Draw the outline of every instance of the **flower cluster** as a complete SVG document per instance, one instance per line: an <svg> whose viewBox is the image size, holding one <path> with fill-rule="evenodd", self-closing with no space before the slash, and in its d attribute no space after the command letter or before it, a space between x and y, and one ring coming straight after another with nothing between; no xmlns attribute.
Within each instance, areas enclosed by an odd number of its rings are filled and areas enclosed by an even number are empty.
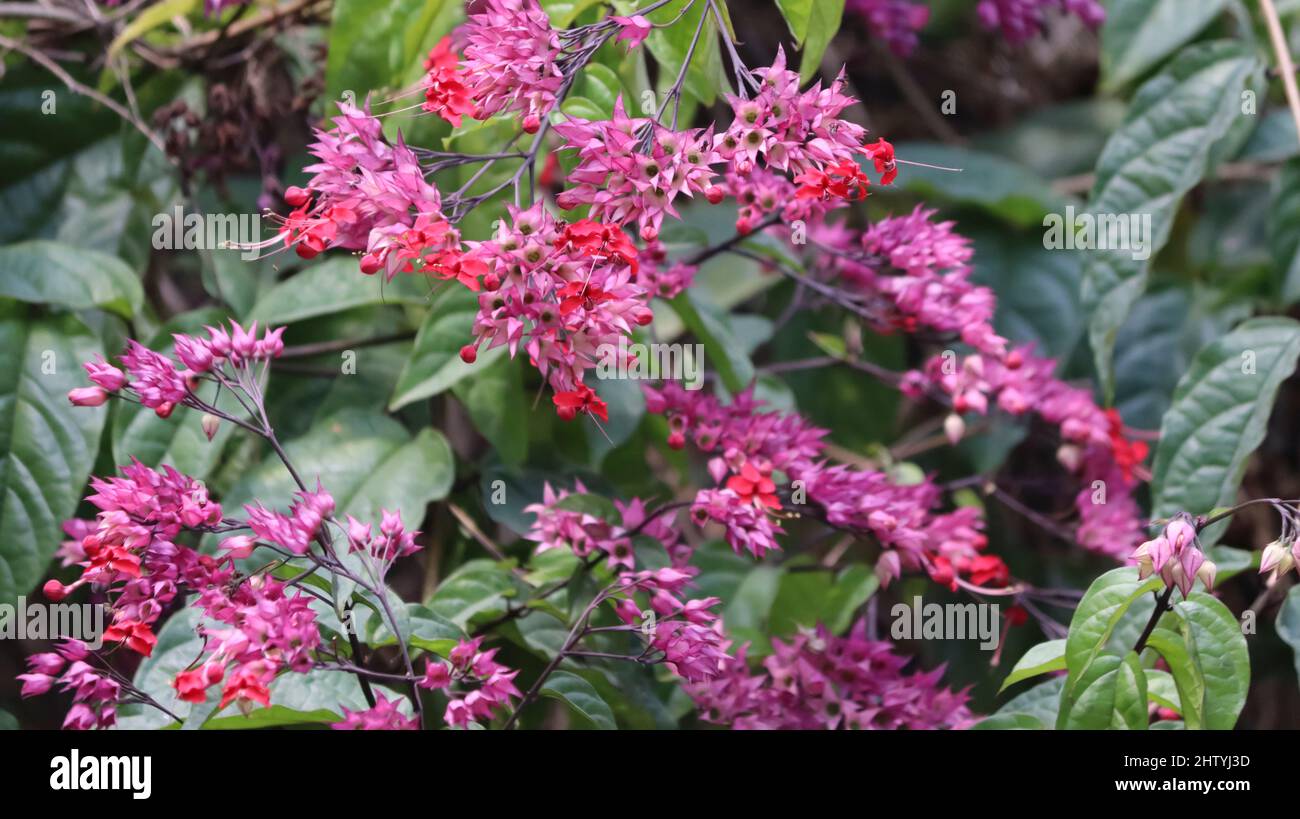
<svg viewBox="0 0 1300 819"><path fill-rule="evenodd" d="M390 564L398 558L408 556L416 552L420 547L414 540L420 533L416 531L406 531L399 512L391 512L382 509L378 536L373 535L371 526L348 516L348 528L349 550L365 553L382 565Z"/></svg>
<svg viewBox="0 0 1300 819"><path fill-rule="evenodd" d="M416 683L420 688L451 691L454 683L458 689L471 688L467 694L452 696L444 714L444 720L450 727L465 728L472 722L491 719L496 712L511 707L512 698L522 696L513 681L519 672L494 661L498 649L481 650L482 636L471 640L461 640L449 653L447 663L432 657L428 657L425 675Z"/></svg>
<svg viewBox="0 0 1300 819"><path fill-rule="evenodd" d="M535 516L536 520L526 537L538 543L536 551L540 553L554 549L568 550L579 557L586 558L594 554L607 556L607 565L611 570L620 568L635 569L635 556L630 533L643 534L662 543L676 562L682 562L686 556L679 534L672 526L667 516L649 515L641 499L635 497L630 503L614 502L621 519L621 525L613 523L583 507L580 503L587 490L581 481L575 481L575 491L555 490L546 482L542 502L525 507L524 512Z"/></svg>
<svg viewBox="0 0 1300 819"><path fill-rule="evenodd" d="M354 712L344 706L344 720L330 726L336 730L419 730L419 725L416 717L407 717L399 710L400 700L390 700L381 692L375 692L376 703L372 708Z"/></svg>
<svg viewBox="0 0 1300 819"><path fill-rule="evenodd" d="M758 674L750 672L743 649L724 663L723 673L709 681L687 687L705 721L742 729L955 729L971 725L972 717L966 706L967 695L938 687L944 668L908 675L902 672L909 659L895 653L891 642L868 640L865 621L858 621L847 636L838 637L823 626L797 634L789 643L774 639L772 656L766 657Z"/></svg>
<svg viewBox="0 0 1300 819"><path fill-rule="evenodd" d="M1135 485L1134 471L1148 455L1145 443L1126 440L1118 413L1100 409L1089 390L1072 386L1054 377L1055 361L1034 355L1029 345L1002 354L977 352L960 359L946 354L929 359L922 370L909 372L901 384L904 393L914 397L930 394L947 398L957 416L969 412L985 416L993 406L1015 417L1033 413L1058 428L1063 443L1057 457L1066 468L1079 475L1087 488L1077 497L1076 506L1083 520L1077 538L1084 547L1120 558L1127 555L1140 534L1139 510L1132 495ZM1092 488L1095 481L1102 481L1107 493L1103 503L1092 499Z"/></svg>
<svg viewBox="0 0 1300 819"><path fill-rule="evenodd" d="M856 100L843 93L844 81L842 76L823 89L820 82L802 92L798 73L787 69L784 51L780 49L773 65L754 72L760 81L759 92L753 97L727 96L734 115L733 123L717 139L718 153L737 174L746 175L757 167L760 157L767 167L798 177L810 174L808 184L831 172L851 177L848 181L865 187L866 181L854 174L866 132L864 128L839 116Z"/></svg>
<svg viewBox="0 0 1300 819"><path fill-rule="evenodd" d="M105 672L94 669L86 661L91 656L88 647L81 640L69 639L58 644L55 652L40 653L27 657L28 673L17 676L22 683L21 696L26 697L46 694L56 683L63 691L72 693L73 703L63 722L63 728L77 730L112 727L116 721L116 704L121 693L121 685Z"/></svg>
<svg viewBox="0 0 1300 819"><path fill-rule="evenodd" d="M167 417L181 404L202 408L193 393L201 376L216 370L220 371L227 366L236 370L277 357L283 351L282 328L267 330L258 338L256 320L247 330L231 320L231 329L207 327L208 338L174 333L174 353L184 369L178 369L176 361L131 339L119 360L126 372L100 358L83 365L93 386L71 390L67 398L76 406L98 406L125 388L142 405L153 410L161 417Z"/></svg>
<svg viewBox="0 0 1300 819"><path fill-rule="evenodd" d="M987 28L1000 30L1005 39L1013 44L1019 44L1042 32L1046 21L1046 13L1049 8L1055 8L1077 17L1091 28L1098 28L1105 19L1105 10L1098 0L980 0L977 11L981 23Z"/></svg>
<svg viewBox="0 0 1300 819"><path fill-rule="evenodd" d="M697 683L709 680L718 675L728 659L726 651L729 644L722 636L717 615L710 610L721 601L715 597L682 601L681 596L697 569L668 567L655 570L624 573L618 582L618 598L613 601L615 612L624 625L635 629L648 639L647 651L660 653L662 661L675 673L689 682ZM637 600L637 594L647 599L650 610L643 610Z"/></svg>
<svg viewBox="0 0 1300 819"><path fill-rule="evenodd" d="M1196 527L1184 517L1177 517L1166 525L1159 536L1143 543L1134 551L1131 557L1139 567L1139 579L1158 573L1168 588L1177 587L1185 598L1189 594L1196 579L1200 579L1207 589L1213 589L1217 569L1216 565L1205 557L1198 545Z"/></svg>
<svg viewBox="0 0 1300 819"><path fill-rule="evenodd" d="M257 536L280 546L295 555L306 554L311 544L320 534L322 525L334 513L335 503L333 497L318 485L317 492L296 492L298 500L291 507L288 515L268 510L259 503L245 505L248 526ZM245 540L233 538L223 544L227 549L244 553L250 545Z"/></svg>
<svg viewBox="0 0 1300 819"><path fill-rule="evenodd" d="M930 11L928 7L914 0L848 0L845 10L859 16L866 24L871 34L885 41L891 51L900 56L910 56L918 43L917 33L929 20Z"/></svg>
<svg viewBox="0 0 1300 819"><path fill-rule="evenodd" d="M517 112L523 115L522 126L527 133L537 132L542 120L555 106L565 78L558 63L561 53L560 35L551 26L547 14L535 0L487 0L482 12L471 15L461 32L466 43L463 64L469 79L475 119L485 119L503 111Z"/></svg>
<svg viewBox="0 0 1300 819"><path fill-rule="evenodd" d="M196 604L207 616L223 627L200 626L199 632L205 639L205 656L174 678L173 685L181 700L198 703L205 702L207 687L226 680L218 708L223 708L234 700L246 712L255 703L264 707L270 704L270 684L283 668L303 674L312 668L314 650L320 645L321 637L309 596L300 593L290 596L284 583L262 575L254 575L231 590L221 586L212 586L202 591Z"/></svg>
<svg viewBox="0 0 1300 819"><path fill-rule="evenodd" d="M992 322L996 299L991 290L970 283L972 251L969 240L953 231L952 221L934 222L934 211L918 207L906 216L890 216L874 222L855 239L853 232L836 228L824 228L816 238L834 251L829 260L829 274L840 280L847 291L860 297L876 331L913 333L924 330L961 336L962 340L979 351L1001 356L1006 350L1006 340L993 331Z"/></svg>
<svg viewBox="0 0 1300 819"><path fill-rule="evenodd" d="M885 584L906 570L934 570L946 566L965 574L987 544L978 513L970 508L935 514L943 492L929 480L910 485L897 484L882 472L828 464L824 458L824 430L811 426L799 414L764 411L748 389L727 405L701 391L688 391L671 381L658 388L645 388L648 410L668 416L671 446L684 447L688 434L704 452L716 453L709 470L720 483L729 472L735 473L722 488L702 490L696 501L697 520L714 519L727 525L727 539L734 549L759 556L776 545L771 536L781 530L761 520L760 514L770 514L770 503L754 503L753 490L764 488L744 476L746 463L768 475L782 473L792 487L799 486L806 497L794 501L832 525L873 535L885 548L876 569Z"/></svg>
<svg viewBox="0 0 1300 819"><path fill-rule="evenodd" d="M45 595L56 602L86 583L109 589L113 619L103 637L110 642L120 642L139 654L148 656L157 641L151 627L176 596L181 584L197 589L227 580L229 572L218 567L214 559L173 542L183 529L208 529L222 522L222 506L209 498L204 484L165 466L158 472L137 462L123 468L121 478L93 479L87 501L100 510L95 521L64 529L83 535L63 545L64 560L84 567L80 579L66 586L53 579L44 586Z"/></svg>
<svg viewBox="0 0 1300 819"><path fill-rule="evenodd" d="M457 279L471 287L477 271L463 267L459 233L442 216L441 194L429 181L414 152L399 138L394 146L384 139L380 121L366 110L340 102L340 116L333 118L334 128L318 130L310 151L319 161L303 169L312 176L306 189L290 187L284 197L293 210L285 219L278 238L304 258L311 258L326 249L335 247L364 252L359 263L362 273L373 274L382 270L390 280L399 272L426 274L442 279ZM445 100L441 103L454 109L456 103Z"/></svg>
<svg viewBox="0 0 1300 819"><path fill-rule="evenodd" d="M630 335L634 326L646 326L653 318L646 292L633 281L638 271L638 253L628 237L616 226L587 221L562 226L539 204L525 210L510 208L511 224L502 226L495 239L475 244L473 255L485 265L484 290L479 297L479 310L473 326L475 341L461 350L461 358L470 363L476 360L478 347L486 343L488 349L506 345L513 357L522 345L532 363L552 386L558 415L568 421L583 412L607 421L607 406L584 381L585 370L595 367L607 350L619 349L618 341Z"/></svg>
<svg viewBox="0 0 1300 819"><path fill-rule="evenodd" d="M713 184L714 173L709 166L721 162L720 154L714 150L712 130L694 129L676 133L649 119L628 117L621 96L616 100L611 120L591 121L572 116L553 127L565 140L564 149L576 150L578 162L566 179L577 186L566 189L555 200L565 210L584 204L591 206L589 217L621 226L636 221L641 239L649 242L657 238L665 214L681 219L673 203L679 197L702 193L714 204L722 200L725 192Z"/></svg>

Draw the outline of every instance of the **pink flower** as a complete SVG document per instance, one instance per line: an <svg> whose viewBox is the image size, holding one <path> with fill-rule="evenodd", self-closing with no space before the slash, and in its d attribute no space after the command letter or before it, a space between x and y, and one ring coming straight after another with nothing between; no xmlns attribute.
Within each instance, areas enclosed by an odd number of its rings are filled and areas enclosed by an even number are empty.
<svg viewBox="0 0 1300 819"><path fill-rule="evenodd" d="M388 700L382 692L376 692L376 705L368 710L353 711L345 707L343 709L345 720L331 725L334 730L419 730L417 718L404 716L399 709L400 700Z"/></svg>
<svg viewBox="0 0 1300 819"><path fill-rule="evenodd" d="M464 65L476 108L473 115L476 119L486 119L504 110L523 114L523 128L530 133L536 132L554 106L564 78L558 63L561 51L560 35L551 26L547 14L535 0L487 0L480 13L472 14L461 32L465 40Z"/></svg>
<svg viewBox="0 0 1300 819"><path fill-rule="evenodd" d="M630 17L616 16L611 16L607 19L620 25L621 29L616 39L620 41L627 40L629 49L638 46L649 36L653 27L650 21L644 15L635 15Z"/></svg>
<svg viewBox="0 0 1300 819"><path fill-rule="evenodd" d="M902 670L910 660L897 654L890 642L867 640L865 621L858 621L847 637L838 637L822 626L798 633L789 643L773 639L773 651L757 673L750 673L743 648L724 662L722 673L687 687L703 720L741 729L941 729L966 727L972 720L965 692L955 693L938 686L944 669L906 675Z"/></svg>

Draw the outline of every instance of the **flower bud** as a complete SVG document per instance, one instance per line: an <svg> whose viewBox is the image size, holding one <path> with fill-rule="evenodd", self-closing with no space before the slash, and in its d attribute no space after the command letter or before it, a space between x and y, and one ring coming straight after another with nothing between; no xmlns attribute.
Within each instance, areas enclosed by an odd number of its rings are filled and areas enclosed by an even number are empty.
<svg viewBox="0 0 1300 819"><path fill-rule="evenodd" d="M526 134L535 134L540 128L540 118L534 114L530 114L523 119L522 124L522 128Z"/></svg>
<svg viewBox="0 0 1300 819"><path fill-rule="evenodd" d="M297 186L290 186L285 190L284 197L285 202L294 208L299 207L309 201L310 196L307 190Z"/></svg>
<svg viewBox="0 0 1300 819"><path fill-rule="evenodd" d="M467 344L462 347L459 352L460 358L467 364L471 364L475 363L477 356L477 351L474 345Z"/></svg>
<svg viewBox="0 0 1300 819"><path fill-rule="evenodd" d="M964 435L966 426L964 421L960 415L956 413L950 413L945 419L943 426L945 434L951 444L956 445Z"/></svg>
<svg viewBox="0 0 1300 819"><path fill-rule="evenodd" d="M216 416L209 413L204 413L201 418L201 427L208 440L212 441L219 429L221 419Z"/></svg>
<svg viewBox="0 0 1300 819"><path fill-rule="evenodd" d="M1261 554L1260 570L1261 574L1272 572L1275 578L1287 573L1295 564L1292 552L1282 540L1275 540L1267 545Z"/></svg>
<svg viewBox="0 0 1300 819"><path fill-rule="evenodd" d="M99 406L105 403L109 397L106 391L98 387L84 387L71 390L68 394L68 398L71 403L76 406L89 407Z"/></svg>
<svg viewBox="0 0 1300 819"><path fill-rule="evenodd" d="M68 590L61 582L55 579L51 579L44 584L43 588L43 592L46 598L53 602L59 602L67 596Z"/></svg>
<svg viewBox="0 0 1300 819"><path fill-rule="evenodd" d="M1213 589L1217 573L1217 565L1208 559L1202 562L1196 573L1196 577L1202 582L1207 591Z"/></svg>

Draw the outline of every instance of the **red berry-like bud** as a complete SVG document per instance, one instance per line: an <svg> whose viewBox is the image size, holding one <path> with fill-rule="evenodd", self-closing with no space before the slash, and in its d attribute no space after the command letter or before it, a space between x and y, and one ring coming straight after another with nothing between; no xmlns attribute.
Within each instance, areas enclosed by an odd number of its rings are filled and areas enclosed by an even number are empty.
<svg viewBox="0 0 1300 819"><path fill-rule="evenodd" d="M483 276L483 286L488 291L495 291L500 287L501 281L500 277L495 271L491 271Z"/></svg>
<svg viewBox="0 0 1300 819"><path fill-rule="evenodd" d="M529 134L534 134L540 129L540 119L535 115L529 115L524 118L522 122L522 127L525 132Z"/></svg>
<svg viewBox="0 0 1300 819"><path fill-rule="evenodd" d="M684 434L680 432L676 431L671 433L667 440L668 447L678 450L685 448L686 440Z"/></svg>
<svg viewBox="0 0 1300 819"><path fill-rule="evenodd" d="M465 345L460 350L459 354L461 359L468 364L472 364L476 361L477 355L476 347L472 345Z"/></svg>
<svg viewBox="0 0 1300 819"><path fill-rule="evenodd" d="M171 415L175 408L175 404L171 402L166 402L155 408L156 415L160 418L166 419Z"/></svg>
<svg viewBox="0 0 1300 819"><path fill-rule="evenodd" d="M310 193L306 190L297 186L289 186L284 193L284 199L287 204L294 207L298 207L308 202L310 198Z"/></svg>
<svg viewBox="0 0 1300 819"><path fill-rule="evenodd" d="M43 592L46 598L53 602L58 602L62 600L67 596L68 590L61 582L55 579L51 579L44 584L43 588Z"/></svg>
<svg viewBox="0 0 1300 819"><path fill-rule="evenodd" d="M720 186L710 186L705 192L705 196L708 202L715 205L720 203L725 198L725 192Z"/></svg>
<svg viewBox="0 0 1300 819"><path fill-rule="evenodd" d="M652 242L659 236L659 230L650 225L644 225L640 231L640 236L643 241Z"/></svg>
<svg viewBox="0 0 1300 819"><path fill-rule="evenodd" d="M373 254L370 253L363 255L360 261L360 269L363 274L368 275L372 275L382 268L382 263L378 257Z"/></svg>
<svg viewBox="0 0 1300 819"><path fill-rule="evenodd" d="M1007 368L1014 370L1019 368L1023 363L1023 354L1018 350L1012 350L1006 357L1004 363Z"/></svg>

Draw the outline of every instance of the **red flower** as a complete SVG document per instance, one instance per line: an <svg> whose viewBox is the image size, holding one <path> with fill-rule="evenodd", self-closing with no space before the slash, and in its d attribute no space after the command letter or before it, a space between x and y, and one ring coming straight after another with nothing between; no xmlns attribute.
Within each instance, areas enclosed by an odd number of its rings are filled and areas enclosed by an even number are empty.
<svg viewBox="0 0 1300 819"><path fill-rule="evenodd" d="M630 238L618 226L610 224L602 224L590 219L584 219L566 227L560 237L555 240L555 248L560 249L570 245L586 257L601 260L618 260L630 266L634 275L638 272L637 250Z"/></svg>
<svg viewBox="0 0 1300 819"><path fill-rule="evenodd" d="M893 145L881 137L875 144L863 146L863 153L873 160L876 171L881 174L881 184L889 185L898 177Z"/></svg>
<svg viewBox="0 0 1300 819"><path fill-rule="evenodd" d="M564 420L571 420L580 412L590 413L604 421L608 421L607 404L597 396L594 390L583 384L579 384L574 391L557 392L552 399L557 408L557 415Z"/></svg>
<svg viewBox="0 0 1300 819"><path fill-rule="evenodd" d="M816 199L821 200L837 198L855 201L865 199L870 182L856 162L847 161L830 167L828 171L810 170L794 179L802 186L795 192L798 199Z"/></svg>
<svg viewBox="0 0 1300 819"><path fill-rule="evenodd" d="M464 76L459 67L459 58L451 49L451 37L442 38L425 60L425 101L422 107L424 111L436 114L456 127L460 126L464 115L472 113L474 106L473 98L464 83Z"/></svg>
<svg viewBox="0 0 1300 819"><path fill-rule="evenodd" d="M1149 447L1144 441L1130 441L1124 438L1122 434L1123 426L1120 414L1114 407L1105 411L1109 424L1109 433L1111 446L1115 461L1127 481L1132 481L1133 468L1143 462L1148 455Z"/></svg>
<svg viewBox="0 0 1300 819"><path fill-rule="evenodd" d="M103 637L106 641L125 643L128 648L144 656L150 656L157 639L147 624L137 621L123 621L109 626L105 631Z"/></svg>
<svg viewBox="0 0 1300 819"><path fill-rule="evenodd" d="M1010 577L1008 568L1001 558L993 555L981 555L972 559L970 563L970 579L973 584L984 587L1003 586L1008 582Z"/></svg>
<svg viewBox="0 0 1300 819"><path fill-rule="evenodd" d="M955 572L950 561L942 556L935 556L928 568L928 574L933 581L954 591L958 588Z"/></svg>
<svg viewBox="0 0 1300 819"><path fill-rule="evenodd" d="M747 461L741 466L740 474L733 475L726 481L726 487L734 492L747 502L779 510L782 506L775 494L775 485L770 476L772 471L769 464L763 469L756 467L752 461Z"/></svg>

